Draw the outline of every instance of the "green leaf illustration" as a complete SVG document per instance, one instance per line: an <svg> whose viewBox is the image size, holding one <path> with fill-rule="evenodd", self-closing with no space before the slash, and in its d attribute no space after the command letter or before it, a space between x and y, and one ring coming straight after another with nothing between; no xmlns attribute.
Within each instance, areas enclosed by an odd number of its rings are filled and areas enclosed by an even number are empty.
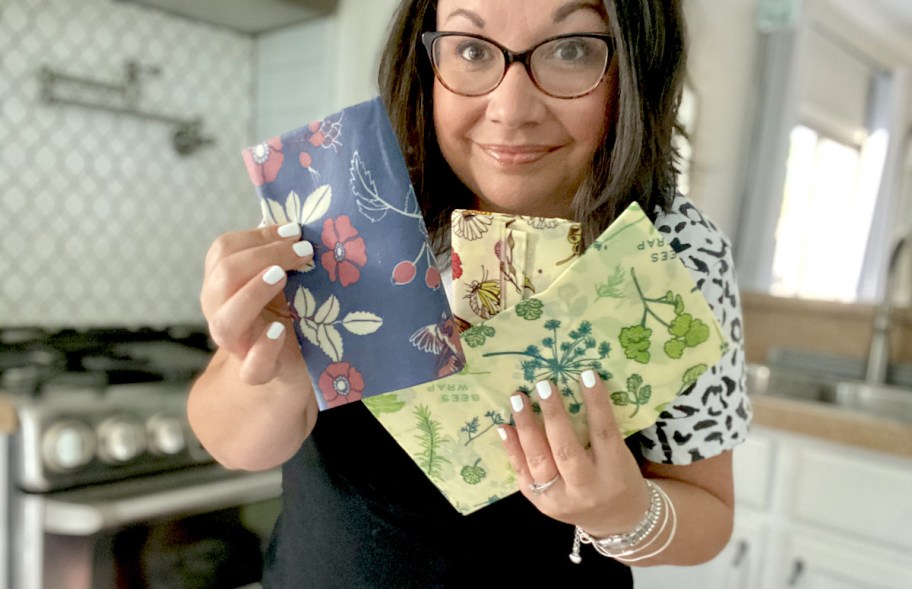
<svg viewBox="0 0 912 589"><path fill-rule="evenodd" d="M648 363L651 357L649 351L652 329L641 325L635 325L622 328L619 334L619 340L621 345L625 352L625 357L643 364Z"/></svg>
<svg viewBox="0 0 912 589"><path fill-rule="evenodd" d="M708 340L710 334L709 327L699 319L695 319L691 324L689 331L685 336L685 341L688 347L694 347Z"/></svg>
<svg viewBox="0 0 912 589"><path fill-rule="evenodd" d="M708 368L706 364L701 363L690 368L685 372L682 378L682 382L686 385L691 384L697 380Z"/></svg>
<svg viewBox="0 0 912 589"><path fill-rule="evenodd" d="M472 465L466 465L461 470L461 476L465 482L471 485L479 484L485 477L487 473L486 473L485 469L479 466L480 458Z"/></svg>
<svg viewBox="0 0 912 589"><path fill-rule="evenodd" d="M471 347L478 347L484 345L487 337L492 337L496 334L494 328L484 325L477 325L468 329L462 333L462 340Z"/></svg>
<svg viewBox="0 0 912 589"><path fill-rule="evenodd" d="M596 286L596 300L599 298L614 298L618 299L623 298L624 294L622 288L625 278L625 273L621 266L617 265L612 275L608 278L606 282Z"/></svg>
<svg viewBox="0 0 912 589"><path fill-rule="evenodd" d="M515 311L518 316L528 320L537 320L542 316L544 304L540 300L534 299L527 299L518 303L515 307Z"/></svg>
<svg viewBox="0 0 912 589"><path fill-rule="evenodd" d="M615 405L622 406L635 405L636 407L633 412L629 417L634 417L642 406L647 405L651 397L651 385L645 384L641 375L637 374L632 374L626 381L626 391L618 391L611 393L610 397Z"/></svg>
<svg viewBox="0 0 912 589"><path fill-rule="evenodd" d="M425 405L418 405L413 412L417 421L417 427L420 433L418 437L422 447L422 451L418 458L419 465L431 479L441 480L443 465L451 461L438 454L443 441L439 433L441 427L440 423L432 419L429 408Z"/></svg>
<svg viewBox="0 0 912 589"><path fill-rule="evenodd" d="M396 413L405 407L406 403L399 400L398 395L392 393L367 397L362 400L371 412L375 414L392 413Z"/></svg>
<svg viewBox="0 0 912 589"><path fill-rule="evenodd" d="M680 339L670 339L664 345L664 351L669 358L675 359L679 359L681 358L686 347L684 340Z"/></svg>

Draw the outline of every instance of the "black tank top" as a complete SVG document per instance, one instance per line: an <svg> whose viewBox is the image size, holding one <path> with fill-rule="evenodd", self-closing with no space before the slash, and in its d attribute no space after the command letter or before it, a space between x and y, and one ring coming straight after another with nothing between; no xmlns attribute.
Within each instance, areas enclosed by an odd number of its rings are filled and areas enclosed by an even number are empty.
<svg viewBox="0 0 912 589"><path fill-rule="evenodd" d="M568 556L572 548L573 527L542 515L519 492L467 516L459 514L360 402L321 412L315 430L296 455L283 466L284 505L267 553L263 584L264 589L456 588L473 587L598 587L608 589L625 589L633 587L630 569L583 546L581 565L571 563Z"/></svg>

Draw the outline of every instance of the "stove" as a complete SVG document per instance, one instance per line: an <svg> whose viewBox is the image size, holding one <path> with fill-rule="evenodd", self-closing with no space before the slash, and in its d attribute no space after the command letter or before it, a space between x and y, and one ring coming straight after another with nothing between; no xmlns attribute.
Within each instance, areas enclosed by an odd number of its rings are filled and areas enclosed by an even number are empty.
<svg viewBox="0 0 912 589"><path fill-rule="evenodd" d="M35 329L0 330L0 403L12 404L15 415L10 432L0 432L0 469L8 472L7 482L0 481L0 589L147 587L182 587L179 570L169 566L170 577L157 585L144 564L164 557L162 550L179 550L178 561L196 569L212 567L210 585L187 581L187 587L222 587L228 564L249 563L248 570L228 574L241 585L257 581L268 523L256 535L243 526L240 514L246 507L267 505L277 515L282 478L278 469L258 473L230 471L217 464L192 433L186 415L186 397L194 379L206 366L214 349L203 327L175 327L166 329L109 329L48 331ZM204 546L216 546L232 557L226 562L197 562ZM181 546L190 537L198 538L193 545ZM159 554L148 554L157 541ZM245 553L236 553L239 546L247 546ZM0 427L11 425L0 418Z"/></svg>
<svg viewBox="0 0 912 589"><path fill-rule="evenodd" d="M213 462L193 435L186 418L186 396L193 378L204 368L212 352L203 330L105 330L45 332L18 330L0 335L7 342L0 354L0 381L3 389L12 394L20 426L12 447L15 484L25 492L46 492L123 479Z"/></svg>

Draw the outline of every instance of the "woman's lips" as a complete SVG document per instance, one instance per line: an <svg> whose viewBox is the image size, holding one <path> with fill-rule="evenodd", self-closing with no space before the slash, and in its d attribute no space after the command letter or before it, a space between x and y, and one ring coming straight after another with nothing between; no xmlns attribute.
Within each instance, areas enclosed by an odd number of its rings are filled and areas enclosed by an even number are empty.
<svg viewBox="0 0 912 589"><path fill-rule="evenodd" d="M550 153L558 148L554 146L542 145L515 145L493 144L479 144L479 147L494 160L501 164L513 165L533 163L543 158Z"/></svg>

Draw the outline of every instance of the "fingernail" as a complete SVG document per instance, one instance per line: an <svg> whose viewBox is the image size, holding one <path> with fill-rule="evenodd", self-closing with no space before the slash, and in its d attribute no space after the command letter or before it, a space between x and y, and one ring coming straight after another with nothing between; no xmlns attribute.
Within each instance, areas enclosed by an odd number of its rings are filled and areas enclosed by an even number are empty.
<svg viewBox="0 0 912 589"><path fill-rule="evenodd" d="M510 401L514 412L520 412L523 408L524 404L523 403L522 394L518 394L511 396Z"/></svg>
<svg viewBox="0 0 912 589"><path fill-rule="evenodd" d="M280 322L277 321L272 323L269 327L266 335L268 339L273 340L278 339L283 332L286 327Z"/></svg>
<svg viewBox="0 0 912 589"><path fill-rule="evenodd" d="M590 388L594 387L596 383L596 373L592 370L586 370L581 374L581 378L582 382L585 387Z"/></svg>
<svg viewBox="0 0 912 589"><path fill-rule="evenodd" d="M298 241L292 245L295 252L299 257L303 257L312 256L314 252L312 244L308 241Z"/></svg>
<svg viewBox="0 0 912 589"><path fill-rule="evenodd" d="M503 442L507 439L507 434L504 428L502 427L497 427L497 432Z"/></svg>
<svg viewBox="0 0 912 589"><path fill-rule="evenodd" d="M551 396L552 392L551 385L550 381L544 380L540 381L536 384L536 388L539 398L542 400L546 400Z"/></svg>
<svg viewBox="0 0 912 589"><path fill-rule="evenodd" d="M269 268L263 276L263 279L267 284L274 285L280 281L285 276L285 272L279 265L274 265Z"/></svg>
<svg viewBox="0 0 912 589"><path fill-rule="evenodd" d="M301 227L297 223L291 222L286 224L282 225L278 228L278 232L279 236L284 238L296 236L300 236L301 232Z"/></svg>

